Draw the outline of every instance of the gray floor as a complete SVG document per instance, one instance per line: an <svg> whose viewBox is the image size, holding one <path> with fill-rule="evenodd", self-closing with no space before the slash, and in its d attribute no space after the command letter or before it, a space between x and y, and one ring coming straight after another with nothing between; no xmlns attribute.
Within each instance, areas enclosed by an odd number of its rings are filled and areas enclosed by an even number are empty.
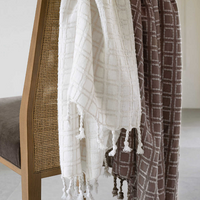
<svg viewBox="0 0 200 200"><path fill-rule="evenodd" d="M200 158L199 154L200 148L200 139L199 135L200 125L200 110L184 109L182 117L182 126L180 146L181 147L180 158L180 165L179 169L180 173L179 186L179 200L200 200ZM20 176L8 168L1 164L0 165L0 200L21 200L21 183ZM46 178L42 180L42 200L60 200L62 193L62 183L59 175L54 177ZM108 178L101 177L99 181L99 191L98 195L94 195L96 200L109 200L114 199L111 194L113 184L111 178L107 179Z"/></svg>

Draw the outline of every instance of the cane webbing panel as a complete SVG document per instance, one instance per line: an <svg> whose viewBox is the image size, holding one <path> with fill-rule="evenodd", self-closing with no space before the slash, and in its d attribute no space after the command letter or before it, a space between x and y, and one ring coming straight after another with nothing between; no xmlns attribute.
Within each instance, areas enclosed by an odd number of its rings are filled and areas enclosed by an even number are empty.
<svg viewBox="0 0 200 200"><path fill-rule="evenodd" d="M33 119L34 150L35 160L35 171L37 172L61 166L60 165L59 160L58 131L57 120L57 78L58 56L58 45L59 23L59 16L60 0L48 0L48 2L45 17L44 29L44 33L42 45L42 49L40 58L40 62L35 101Z"/></svg>

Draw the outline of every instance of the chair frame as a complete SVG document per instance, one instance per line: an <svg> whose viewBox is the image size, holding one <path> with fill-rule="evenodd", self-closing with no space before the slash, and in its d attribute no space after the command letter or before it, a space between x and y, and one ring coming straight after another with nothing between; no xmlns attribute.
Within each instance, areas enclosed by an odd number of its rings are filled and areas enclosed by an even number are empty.
<svg viewBox="0 0 200 200"><path fill-rule="evenodd" d="M19 125L20 123L20 140L21 162L21 169L17 167L0 156L0 162L12 170L21 175L22 191L22 200L41 200L41 179L43 178L61 174L60 167L54 168L35 173L34 168L34 151L33 128L33 116L35 95L37 86L37 80L39 69L40 56L42 48L42 41L44 30L45 14L48 0L38 0L36 10L35 17L30 48L25 81L20 110Z"/></svg>
<svg viewBox="0 0 200 200"><path fill-rule="evenodd" d="M35 97L37 90L37 81L39 73L39 69L42 49L42 42L44 35L45 24L46 16L46 10L49 0L37 0L37 4L31 42L27 67L22 98L21 103L19 120L20 138L21 169L19 168L5 159L0 156L0 162L12 170L21 175L22 193L22 200L41 200L41 179L52 176L61 174L60 166L52 168L39 171L35 171L34 166L35 159L34 152L34 144L33 117L34 113ZM77 186L79 183L77 180Z"/></svg>

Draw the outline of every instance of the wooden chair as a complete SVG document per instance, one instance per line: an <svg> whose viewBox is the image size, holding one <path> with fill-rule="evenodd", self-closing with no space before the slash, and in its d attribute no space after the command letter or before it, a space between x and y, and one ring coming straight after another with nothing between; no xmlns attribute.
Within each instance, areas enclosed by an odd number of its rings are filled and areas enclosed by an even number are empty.
<svg viewBox="0 0 200 200"><path fill-rule="evenodd" d="M19 120L20 148L21 166L16 166L7 159L0 155L0 162L21 175L22 185L22 200L41 200L41 179L47 177L60 174L58 135L57 118L57 74L58 52L59 17L60 0L38 0L32 37L26 75L21 103Z"/></svg>

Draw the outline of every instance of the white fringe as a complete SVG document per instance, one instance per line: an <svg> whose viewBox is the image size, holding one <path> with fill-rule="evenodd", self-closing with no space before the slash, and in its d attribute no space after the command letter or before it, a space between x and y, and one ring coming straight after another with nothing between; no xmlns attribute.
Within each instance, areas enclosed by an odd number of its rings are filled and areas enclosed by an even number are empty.
<svg viewBox="0 0 200 200"><path fill-rule="evenodd" d="M112 134L113 138L112 136L113 149L109 154L109 156L114 156L116 154L117 146L115 142L115 138L116 134L115 136L115 130L112 130Z"/></svg>
<svg viewBox="0 0 200 200"><path fill-rule="evenodd" d="M73 192L72 194L73 190L74 178L70 178L70 181L69 186L67 192L67 197L68 199L66 200L73 200Z"/></svg>
<svg viewBox="0 0 200 200"><path fill-rule="evenodd" d="M94 200L93 195L92 197L91 191L92 189L90 184L89 181L86 181L86 192L88 200Z"/></svg>
<svg viewBox="0 0 200 200"><path fill-rule="evenodd" d="M124 147L123 151L126 152L131 152L132 150L129 146L128 137L129 139L129 131L127 128L126 133L126 135L124 143Z"/></svg>
<svg viewBox="0 0 200 200"><path fill-rule="evenodd" d="M84 125L83 120L84 122L84 114L82 110L81 110L79 106L77 106L80 116L80 126L79 128L80 134L75 137L80 140L84 138L85 138L85 134ZM99 146L99 149L104 150L108 149L107 148L103 143L102 138L102 125L100 125L97 121L97 142ZM144 150L142 149L143 143L142 145L141 138L140 127L137 128L138 138L138 143L137 154L144 154ZM126 135L124 143L124 147L123 151L126 152L131 152L132 150L133 149L129 147L129 141L128 143L129 133L130 132L127 128L126 133ZM112 130L112 136L113 149L109 154L109 156L113 156L116 154L117 146L115 142L115 136L116 138L115 130ZM70 125L71 118L70 113L70 102L68 102L67 105L67 121L69 124ZM100 128L101 126L101 130L100 132Z"/></svg>
<svg viewBox="0 0 200 200"><path fill-rule="evenodd" d="M74 178L70 178L70 181L68 189L67 188L66 182L65 178L61 175L61 177L63 184L63 194L61 198L61 199L66 200L73 200L73 195L72 194L73 188L73 184Z"/></svg>
<svg viewBox="0 0 200 200"><path fill-rule="evenodd" d="M63 184L63 194L61 198L64 200L84 200L84 198L87 198L87 200L94 200L94 199L91 192L93 190L93 186L98 194L98 188L99 184L98 183L98 179L95 179L93 184L92 186L91 182L89 181L84 181L84 179L83 174L80 176L78 176L70 178L70 182L68 188L67 187L65 178L61 175L61 177ZM79 181L79 185L77 185L77 181Z"/></svg>
<svg viewBox="0 0 200 200"><path fill-rule="evenodd" d="M83 184L83 177L81 177L83 176L79 177L79 192L78 199L76 200L84 200L84 196L83 187L84 182Z"/></svg>
<svg viewBox="0 0 200 200"><path fill-rule="evenodd" d="M138 143L137 154L144 154L144 150L142 148L143 145L141 141L141 135L140 128L137 129L138 139Z"/></svg>
<svg viewBox="0 0 200 200"><path fill-rule="evenodd" d="M61 174L61 178L63 183L63 194L61 198L61 199L66 200L67 198L67 192L66 194L67 187L66 182L63 176Z"/></svg>

